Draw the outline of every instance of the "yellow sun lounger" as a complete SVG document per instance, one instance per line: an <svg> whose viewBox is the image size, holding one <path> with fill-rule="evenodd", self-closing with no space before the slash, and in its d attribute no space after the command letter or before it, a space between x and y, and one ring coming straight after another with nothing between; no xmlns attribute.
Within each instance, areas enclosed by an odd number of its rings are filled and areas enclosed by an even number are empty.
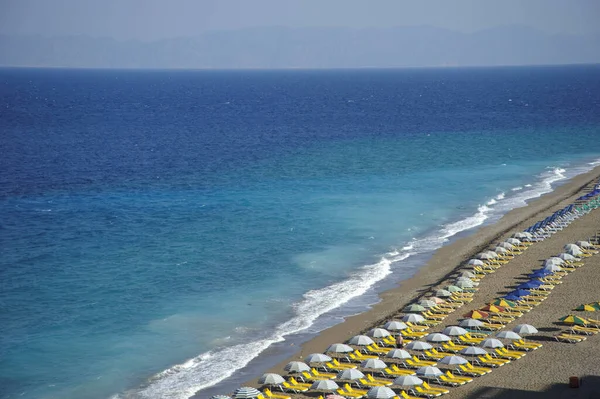
<svg viewBox="0 0 600 399"><path fill-rule="evenodd" d="M291 397L287 395L283 394L274 393L267 388L264 390L264 394L265 394L267 398L276 399L291 399Z"/></svg>
<svg viewBox="0 0 600 399"><path fill-rule="evenodd" d="M556 341L570 343L578 343L583 341L587 339L587 337L579 335L570 334L568 333L562 332L562 333L555 335L554 338Z"/></svg>

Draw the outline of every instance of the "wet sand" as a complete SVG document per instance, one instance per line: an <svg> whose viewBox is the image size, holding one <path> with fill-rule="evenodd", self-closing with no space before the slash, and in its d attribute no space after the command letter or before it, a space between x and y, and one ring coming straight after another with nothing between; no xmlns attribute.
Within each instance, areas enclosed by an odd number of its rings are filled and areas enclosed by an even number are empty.
<svg viewBox="0 0 600 399"><path fill-rule="evenodd" d="M506 389L533 391L542 391L555 384L565 384L569 376L600 375L600 356L596 356L600 347L600 336L592 336L585 342L575 345L548 341L548 337L556 333L561 327L553 324L558 318L569 313L572 308L582 303L600 301L600 254L587 259L584 266L563 279L564 283L554 289L548 300L512 324L530 323L543 330L534 339L543 341L544 347L463 387L451 388L447 398L472 397L500 397ZM600 178L600 166L590 172L577 176L555 190L531 202L528 206L510 211L495 224L479 229L475 234L458 240L439 249L425 265L410 279L400 282L398 287L382 293L380 302L366 312L348 318L343 322L319 333L316 337L302 345L294 356L283 361L269 371L286 375L282 368L290 361L303 359L307 354L323 352L331 343L347 341L351 337L375 326L381 326L407 304L445 282L460 269L466 260L516 231L520 231L571 203ZM600 230L600 210L596 210L572 223L569 227L547 239L536 244L491 275L484 278L473 302L453 313L439 326L432 328L430 332L438 332L448 325L455 325L462 314L477 308L511 290L514 285L524 281L523 274L540 267L542 260L559 253L565 244L588 238ZM511 391L508 397L518 397L518 391ZM249 381L246 385L257 386L257 380ZM552 391L559 392L562 385Z"/></svg>

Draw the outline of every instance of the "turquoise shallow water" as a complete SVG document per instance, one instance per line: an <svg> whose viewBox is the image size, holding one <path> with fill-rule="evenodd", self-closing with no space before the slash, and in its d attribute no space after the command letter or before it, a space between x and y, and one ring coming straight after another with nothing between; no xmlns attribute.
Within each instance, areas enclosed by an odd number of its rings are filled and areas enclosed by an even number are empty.
<svg viewBox="0 0 600 399"><path fill-rule="evenodd" d="M572 176L590 169L600 157L600 68L591 67L452 70L295 72L135 72L2 70L1 149L6 156L0 161L1 259L0 324L0 398L105 398L115 395L130 398L185 398L230 376L271 344L296 332L317 331L341 315L363 309L384 285L410 275L420 264L416 261L458 234L492 221Z"/></svg>

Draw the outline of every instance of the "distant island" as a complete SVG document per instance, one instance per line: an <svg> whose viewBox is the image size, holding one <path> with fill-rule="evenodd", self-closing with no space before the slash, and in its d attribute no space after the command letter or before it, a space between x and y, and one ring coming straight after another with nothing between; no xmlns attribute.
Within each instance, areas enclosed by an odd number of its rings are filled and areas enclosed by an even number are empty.
<svg viewBox="0 0 600 399"><path fill-rule="evenodd" d="M523 26L503 26L471 33L464 33L427 26L354 29L348 28L297 28L271 27L209 32L199 36L149 41L120 41L109 38L97 38L86 36L63 36L57 37L0 35L0 66L99 68L187 68L210 69L235 68L325 68L477 66L594 63L600 63L600 34L581 35L561 34L549 34Z"/></svg>

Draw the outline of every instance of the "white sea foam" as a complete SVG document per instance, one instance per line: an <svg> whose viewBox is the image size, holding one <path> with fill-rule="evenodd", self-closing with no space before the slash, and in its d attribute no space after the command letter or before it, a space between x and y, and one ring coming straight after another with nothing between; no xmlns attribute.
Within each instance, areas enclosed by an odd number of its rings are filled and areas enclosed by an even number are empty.
<svg viewBox="0 0 600 399"><path fill-rule="evenodd" d="M496 196L497 201L498 200L501 200L505 198L506 195L505 192L502 192Z"/></svg>
<svg viewBox="0 0 600 399"><path fill-rule="evenodd" d="M229 347L216 349L200 355L181 364L176 365L152 377L146 386L140 389L123 393L114 397L116 399L148 399L152 398L179 399L184 399L188 398L201 389L209 387L232 375L236 371L246 366L249 362L274 343L283 341L285 336L304 330L312 325L317 318L325 313L337 308L353 298L364 294L372 285L381 280L391 273L391 264L409 257L410 253L399 254L390 259L383 258L375 264L364 266L345 280L323 288L307 292L302 300L294 306L295 317L276 327L271 335L263 339Z"/></svg>
<svg viewBox="0 0 600 399"><path fill-rule="evenodd" d="M517 187L515 187L510 190L512 191L519 191L523 189L523 187L519 186Z"/></svg>

